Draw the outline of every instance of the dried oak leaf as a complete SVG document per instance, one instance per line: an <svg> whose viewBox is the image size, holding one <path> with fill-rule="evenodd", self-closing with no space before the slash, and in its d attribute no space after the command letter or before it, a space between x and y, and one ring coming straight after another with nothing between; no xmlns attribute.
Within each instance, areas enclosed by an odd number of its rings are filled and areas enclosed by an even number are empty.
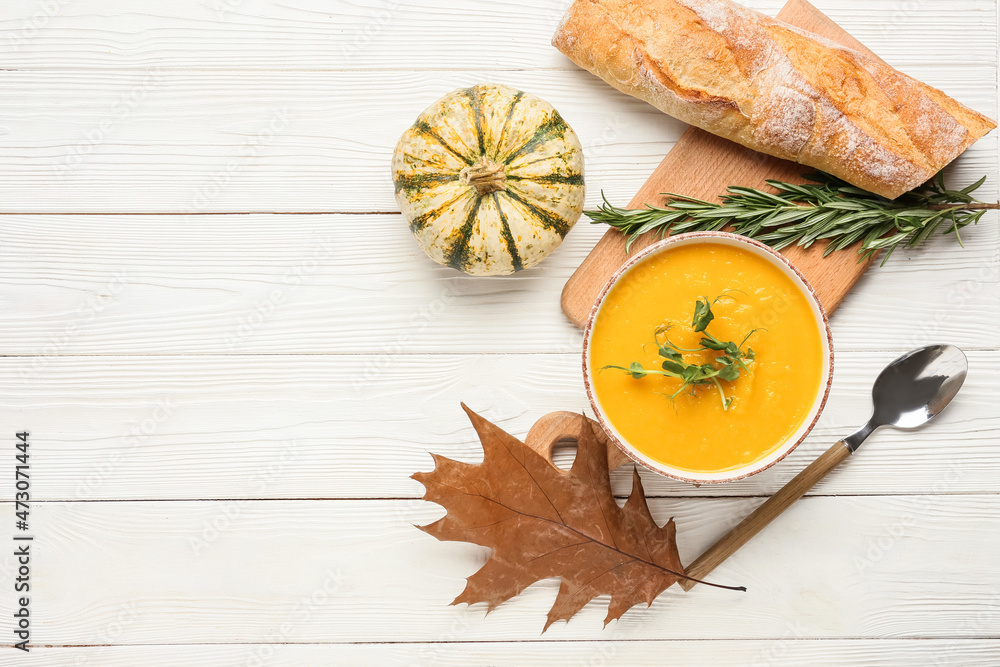
<svg viewBox="0 0 1000 667"><path fill-rule="evenodd" d="M440 504L448 511L445 517L420 529L441 540L470 542L490 548L493 552L484 566L469 578L465 589L451 604L486 602L490 611L537 581L559 576L562 584L542 632L555 621L569 619L597 595L611 595L606 624L640 602L650 603L677 580L683 571L676 544L676 528L672 519L660 528L649 513L639 474L634 470L632 492L623 508L613 498L607 466L607 450L590 428L583 428L572 470L562 471L517 439L463 405L485 448L482 464L469 464L434 455L435 470L411 476L426 487L424 499Z"/></svg>

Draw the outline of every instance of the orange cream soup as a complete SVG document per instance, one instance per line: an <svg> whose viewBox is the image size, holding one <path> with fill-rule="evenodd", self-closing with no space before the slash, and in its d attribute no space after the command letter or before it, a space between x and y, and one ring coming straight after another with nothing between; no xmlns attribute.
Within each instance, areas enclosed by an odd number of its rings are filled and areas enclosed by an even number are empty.
<svg viewBox="0 0 1000 667"><path fill-rule="evenodd" d="M821 336L809 302L793 281L776 266L747 250L715 242L675 246L646 259L621 278L608 294L594 324L590 347L593 389L608 420L632 447L663 464L691 472L720 472L743 467L764 458L787 440L802 424L815 402L823 375L824 357ZM722 299L712 307L715 317L706 330L720 340L740 342L751 329L761 329L748 340L757 356L749 371L732 382L722 382L726 395L737 398L726 412L714 386L695 387L696 396L682 394L672 404L663 394L673 394L681 381L656 375L638 379L616 369L599 370L606 365L626 366L637 360L646 368L659 368L663 360L652 342L655 328L673 322L670 338L678 347L697 348L701 336L690 329L695 300L704 295L711 299L729 290L733 298ZM686 354L685 361L696 361L696 354Z"/></svg>

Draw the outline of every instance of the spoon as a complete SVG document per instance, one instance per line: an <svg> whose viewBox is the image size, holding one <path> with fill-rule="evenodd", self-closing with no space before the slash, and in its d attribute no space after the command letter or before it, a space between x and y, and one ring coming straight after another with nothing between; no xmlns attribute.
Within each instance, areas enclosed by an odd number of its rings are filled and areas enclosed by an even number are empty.
<svg viewBox="0 0 1000 667"><path fill-rule="evenodd" d="M872 415L864 426L836 443L739 524L725 535L684 570L690 578L679 583L686 592L696 584L695 579L703 579L727 558L733 554L837 466L856 451L870 434L882 426L909 429L920 427L941 412L953 399L965 381L968 369L967 359L961 350L951 345L934 345L916 349L896 359L883 369L874 383L872 394L874 407Z"/></svg>

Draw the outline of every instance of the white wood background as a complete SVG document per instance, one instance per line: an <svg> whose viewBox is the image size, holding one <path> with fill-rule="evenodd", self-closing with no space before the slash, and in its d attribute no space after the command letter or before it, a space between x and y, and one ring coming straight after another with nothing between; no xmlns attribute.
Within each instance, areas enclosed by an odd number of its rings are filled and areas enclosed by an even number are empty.
<svg viewBox="0 0 1000 667"><path fill-rule="evenodd" d="M781 465L739 484L701 488L643 475L657 519L678 518L682 555L688 561L831 443L867 418L869 385L884 363L919 343L952 342L968 350L972 368L966 390L940 420L917 433L879 432L864 450L716 573L717 580L748 585L746 595L700 587L687 595L675 590L602 630L606 599L539 635L558 583L542 582L493 612L447 605L486 557L480 547L437 541L411 527L441 515L408 475L433 467L429 452L476 461L479 446L458 404L463 401L517 435L547 411L586 407L578 360L581 336L558 311L558 291L604 230L583 221L542 267L508 279L471 279L432 264L415 245L393 202L388 160L397 137L426 105L452 88L481 81L505 82L549 99L580 134L587 156L588 201L628 201L685 127L580 71L548 44L566 0L383 0L3 0L0 13L0 437L0 502L12 509L13 433L31 431L35 544L32 653L0 650L2 665L370 665L999 665L1000 657L1000 239L995 213L965 234L965 248L944 237L870 272L833 318L837 363L833 398L813 436ZM815 4L895 66L997 118L997 4L992 0L815 0ZM998 151L995 133L977 144L946 173L956 185L987 175L983 198L997 199ZM4 545L0 555L0 644L11 645L13 557ZM772 15L781 0L747 0ZM0 540L11 533L12 510L4 509ZM627 494L630 477L618 472L615 489Z"/></svg>

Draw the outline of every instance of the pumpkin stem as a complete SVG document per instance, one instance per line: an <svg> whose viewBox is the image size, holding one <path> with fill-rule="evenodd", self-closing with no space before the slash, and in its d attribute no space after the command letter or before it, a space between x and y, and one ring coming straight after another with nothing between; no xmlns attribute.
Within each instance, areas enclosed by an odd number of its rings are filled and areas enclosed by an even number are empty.
<svg viewBox="0 0 1000 667"><path fill-rule="evenodd" d="M506 178L504 165L493 162L483 155L478 162L470 166L465 167L459 174L459 179L462 184L470 185L476 188L478 195L483 196L495 192L505 190L505 184Z"/></svg>

